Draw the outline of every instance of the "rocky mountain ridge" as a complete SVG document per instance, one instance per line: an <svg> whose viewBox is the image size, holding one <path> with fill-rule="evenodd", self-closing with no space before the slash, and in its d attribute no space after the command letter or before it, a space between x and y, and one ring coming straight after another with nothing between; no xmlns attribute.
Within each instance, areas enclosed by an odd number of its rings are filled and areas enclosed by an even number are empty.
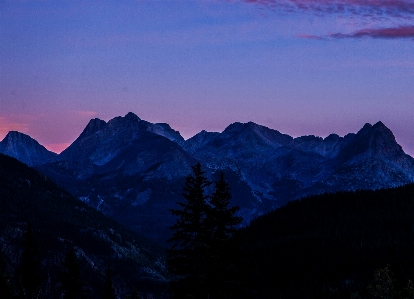
<svg viewBox="0 0 414 299"><path fill-rule="evenodd" d="M240 212L246 223L255 217L283 205L289 201L313 194L336 192L344 190L373 189L392 187L414 182L414 159L404 153L391 132L381 121L373 125L367 124L356 133L351 133L341 137L333 133L327 137L305 136L295 138L252 122L231 124L221 133L202 131L186 141L167 124L153 124L141 119L133 113L129 113L124 117L117 117L107 122L99 119L92 119L75 142L59 155L52 158L46 163L37 166L38 169L85 202L133 229L154 239L164 240L169 236L168 228L174 221L169 211L181 197L181 190L186 176L191 173L191 166L200 161L212 181L223 171L232 189L234 203L241 207Z"/></svg>
<svg viewBox="0 0 414 299"><path fill-rule="evenodd" d="M55 153L48 151L45 147L41 145L35 140L29 136L25 134L15 131L10 131L0 143L0 153L13 157L26 164L30 166L40 165L45 163L51 160L57 156Z"/></svg>

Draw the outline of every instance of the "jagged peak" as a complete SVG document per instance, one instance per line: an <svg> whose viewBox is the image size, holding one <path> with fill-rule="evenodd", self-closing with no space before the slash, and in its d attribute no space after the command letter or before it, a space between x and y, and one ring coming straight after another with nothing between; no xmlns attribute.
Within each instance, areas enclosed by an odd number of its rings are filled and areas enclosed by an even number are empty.
<svg viewBox="0 0 414 299"><path fill-rule="evenodd" d="M141 120L138 116L131 112L128 112L124 117L120 116L115 117L110 120L109 120L107 124L112 126L116 126L120 124L125 124L125 123L129 124L134 123L141 121Z"/></svg>
<svg viewBox="0 0 414 299"><path fill-rule="evenodd" d="M9 146L12 145L24 144L24 143L28 144L37 145L44 147L43 146L39 144L39 142L28 135L17 131L10 131L5 137L1 143L5 144L4 145L8 144Z"/></svg>
<svg viewBox="0 0 414 299"><path fill-rule="evenodd" d="M127 120L134 121L139 121L141 120L137 115L132 112L128 112L125 116L124 118Z"/></svg>
<svg viewBox="0 0 414 299"><path fill-rule="evenodd" d="M88 129L88 127L92 129L99 129L106 125L106 123L105 121L98 118L93 118L95 119L91 119L88 124L87 127Z"/></svg>
<svg viewBox="0 0 414 299"><path fill-rule="evenodd" d="M379 121L378 122L374 124L372 128L375 129L385 131L387 131L391 132L391 131L383 122Z"/></svg>
<svg viewBox="0 0 414 299"><path fill-rule="evenodd" d="M299 141L322 141L323 139L323 138L318 136L312 135L306 135L302 136L294 138L294 140Z"/></svg>
<svg viewBox="0 0 414 299"><path fill-rule="evenodd" d="M373 156L380 156L385 157L389 156L393 157L405 154L401 146L397 142L391 130L386 127L382 122L378 122L373 125L367 124L352 137L341 155L341 159L344 161L362 154L367 154Z"/></svg>
<svg viewBox="0 0 414 299"><path fill-rule="evenodd" d="M244 124L239 122L235 122L226 127L224 131L223 132L223 133L227 132L225 133L232 133L237 132L241 130L243 128Z"/></svg>
<svg viewBox="0 0 414 299"><path fill-rule="evenodd" d="M258 124L251 121L250 121L246 123L236 122L231 124L227 127L225 129L223 132L224 133L228 133L232 134L237 133L243 130L252 130L252 131L256 130L267 129L272 130L264 126Z"/></svg>
<svg viewBox="0 0 414 299"><path fill-rule="evenodd" d="M9 156L13 157L30 166L43 164L58 155L48 150L36 140L30 136L26 134L16 131L10 131L6 136L0 143L0 152Z"/></svg>
<svg viewBox="0 0 414 299"><path fill-rule="evenodd" d="M335 141L341 138L338 134L333 133L324 138L324 141Z"/></svg>
<svg viewBox="0 0 414 299"><path fill-rule="evenodd" d="M33 138L26 134L16 131L9 131L3 140L7 140L11 138L16 138L16 137L21 139L24 138L30 140L34 140Z"/></svg>
<svg viewBox="0 0 414 299"><path fill-rule="evenodd" d="M365 134L365 133L370 131L372 127L373 126L369 123L366 123L357 133L357 135Z"/></svg>
<svg viewBox="0 0 414 299"><path fill-rule="evenodd" d="M95 119L91 119L79 137L80 138L82 138L90 135L102 129L107 124L105 121L98 118L93 118Z"/></svg>
<svg viewBox="0 0 414 299"><path fill-rule="evenodd" d="M360 135L363 134L367 134L382 133L381 135L385 135L390 138L394 139L394 136L392 132L383 122L379 121L373 125L369 124L370 123L365 124L361 130L356 134Z"/></svg>
<svg viewBox="0 0 414 299"><path fill-rule="evenodd" d="M379 121L373 125L367 123L358 131L357 135L374 134L375 132L384 134L391 138L395 137L394 136L392 132L383 122Z"/></svg>
<svg viewBox="0 0 414 299"><path fill-rule="evenodd" d="M246 123L245 126L250 127L262 127L262 126L255 123L251 121L250 121Z"/></svg>
<svg viewBox="0 0 414 299"><path fill-rule="evenodd" d="M192 140L194 140L198 138L204 138L206 136L210 136L214 135L217 136L221 134L217 132L210 132L203 129L203 130L199 132L193 136L188 139L187 141Z"/></svg>

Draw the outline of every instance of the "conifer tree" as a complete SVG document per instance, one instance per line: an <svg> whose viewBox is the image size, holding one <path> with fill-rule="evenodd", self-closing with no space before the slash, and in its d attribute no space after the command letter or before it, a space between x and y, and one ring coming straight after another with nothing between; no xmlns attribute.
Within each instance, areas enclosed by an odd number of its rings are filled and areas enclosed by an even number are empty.
<svg viewBox="0 0 414 299"><path fill-rule="evenodd" d="M171 228L173 235L169 241L172 245L168 252L168 264L170 272L177 275L177 279L171 282L171 290L175 298L207 298L207 281L206 276L209 250L208 246L209 232L207 225L206 218L210 208L205 190L211 183L205 176L205 172L202 172L200 162L192 167L193 173L186 180L182 195L185 201L177 203L182 209L171 209L172 214L177 216L177 221Z"/></svg>
<svg viewBox="0 0 414 299"><path fill-rule="evenodd" d="M168 260L169 270L179 277L171 283L171 290L175 298L237 298L242 296L236 295L240 289L235 268L238 249L236 245L234 236L238 225L241 223L242 219L236 215L239 208L230 206L231 193L222 173L215 185L213 195L207 196L207 189L211 182L205 177L205 173L201 169L201 165L199 163L192 167L194 173L187 177L183 191L184 202L179 202L181 209L171 209L172 214L177 216L177 222L172 226L173 236L169 241L173 243L171 248L168 252Z"/></svg>
<svg viewBox="0 0 414 299"><path fill-rule="evenodd" d="M215 246L219 246L228 243L233 237L238 225L242 222L242 218L236 215L236 214L240 207L236 206L230 207L230 201L232 197L229 186L228 185L224 178L224 174L221 173L219 181L215 182L214 191L211 197L210 203L212 207L209 211L208 219L211 225L212 240Z"/></svg>
<svg viewBox="0 0 414 299"><path fill-rule="evenodd" d="M210 297L213 298L237 298L237 292L241 289L237 278L238 274L235 267L237 262L238 252L238 247L234 236L238 225L242 222L242 218L236 215L239 208L238 206L230 207L230 201L232 196L228 185L224 178L223 172L221 173L220 178L215 184L213 193L210 201L211 207L208 214L207 220L209 224L210 233L209 248L210 252L209 256L210 260L208 264L209 266L207 275L208 279Z"/></svg>

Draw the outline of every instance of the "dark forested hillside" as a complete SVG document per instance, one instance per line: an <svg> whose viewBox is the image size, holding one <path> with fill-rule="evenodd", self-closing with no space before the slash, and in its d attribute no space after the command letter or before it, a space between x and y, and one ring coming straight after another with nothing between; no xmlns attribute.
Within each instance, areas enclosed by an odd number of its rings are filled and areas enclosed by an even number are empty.
<svg viewBox="0 0 414 299"><path fill-rule="evenodd" d="M134 288L144 293L151 292L156 292L159 297L165 290L164 285L167 280L163 257L164 253L163 249L144 238L130 231L72 196L43 175L14 159L0 154L0 249L5 265L4 270L11 284L18 290L18 271L24 259L24 240L28 223L31 224L38 267L39 284L36 291L42 293L42 298L60 298L61 291L59 278L63 268L62 264L66 253L73 248L80 261L82 276L90 297L95 298L101 296L108 262L111 266L113 271L113 282L118 294L123 295Z"/></svg>
<svg viewBox="0 0 414 299"><path fill-rule="evenodd" d="M414 185L410 184L403 187L373 191L361 191L315 196L298 201L288 203L285 207L276 210L253 221L250 226L241 231L244 238L244 251L246 264L241 265L249 272L247 281L260 298L324 298L374 298L368 290L373 281L375 271L379 269L388 269L393 275L396 298L404 298L399 296L410 279L414 280Z"/></svg>

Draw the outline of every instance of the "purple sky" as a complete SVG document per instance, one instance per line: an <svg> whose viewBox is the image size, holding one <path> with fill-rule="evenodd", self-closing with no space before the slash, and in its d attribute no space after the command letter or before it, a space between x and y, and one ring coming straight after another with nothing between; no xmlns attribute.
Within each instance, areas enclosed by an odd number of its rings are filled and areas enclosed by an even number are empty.
<svg viewBox="0 0 414 299"><path fill-rule="evenodd" d="M0 4L0 140L11 130L17 130L30 135L51 150L59 152L76 139L91 118L98 117L107 120L131 111L149 122L167 122L187 139L201 130L221 131L232 122L255 122L294 136L313 134L324 137L331 133L344 134L357 131L366 123L384 122L392 131L407 153L414 155L414 1L392 0L377 1L371 0L289 0L155 1L131 0L113 1L65 0L21 1L2 0Z"/></svg>

